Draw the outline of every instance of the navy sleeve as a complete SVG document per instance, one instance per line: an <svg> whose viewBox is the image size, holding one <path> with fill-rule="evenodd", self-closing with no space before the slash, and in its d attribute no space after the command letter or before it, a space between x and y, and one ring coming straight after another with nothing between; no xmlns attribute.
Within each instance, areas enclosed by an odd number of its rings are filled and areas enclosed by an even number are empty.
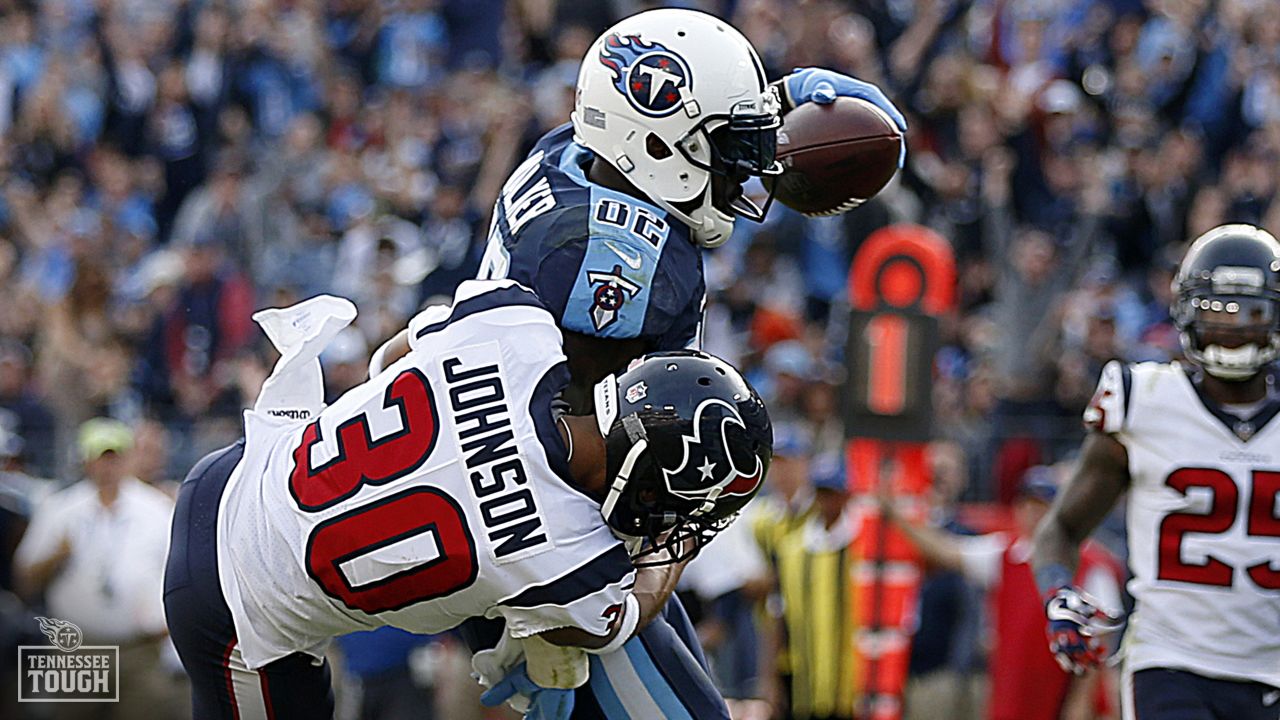
<svg viewBox="0 0 1280 720"><path fill-rule="evenodd" d="M657 246L630 233L614 230L592 221L589 206L579 205L551 213L529 224L514 242L508 239L510 262L508 277L531 286L556 317L559 325L564 329L596 337L617 339L646 338L662 349L685 347L696 335L704 289L700 250L681 234L673 233Z"/></svg>

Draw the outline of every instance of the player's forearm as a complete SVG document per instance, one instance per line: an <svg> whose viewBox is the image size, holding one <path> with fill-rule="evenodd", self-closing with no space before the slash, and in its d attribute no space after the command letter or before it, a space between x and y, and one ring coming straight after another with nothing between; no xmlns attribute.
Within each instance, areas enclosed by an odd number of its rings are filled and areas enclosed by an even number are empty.
<svg viewBox="0 0 1280 720"><path fill-rule="evenodd" d="M640 617L636 628L637 632L642 629L660 613L674 591L687 561L660 566L640 568L637 572L634 593L640 609Z"/></svg>
<svg viewBox="0 0 1280 720"><path fill-rule="evenodd" d="M1079 556L1080 539L1074 537L1063 524L1060 517L1053 512L1046 516L1037 529L1034 538L1032 564L1038 586L1042 594L1049 594L1062 585L1069 584L1074 576Z"/></svg>
<svg viewBox="0 0 1280 720"><path fill-rule="evenodd" d="M1072 582L1081 544L1102 521L1128 486L1127 451L1116 439L1102 433L1092 431L1086 438L1077 470L1036 530L1033 547L1032 562L1040 590L1047 593Z"/></svg>
<svg viewBox="0 0 1280 720"><path fill-rule="evenodd" d="M621 644L640 631L659 614L674 591L686 561L662 566L648 567L637 570L635 587L617 622L609 635L597 636L577 627L563 627L539 633L542 639L554 646L578 648L593 652L606 651ZM633 624L628 614L637 615Z"/></svg>

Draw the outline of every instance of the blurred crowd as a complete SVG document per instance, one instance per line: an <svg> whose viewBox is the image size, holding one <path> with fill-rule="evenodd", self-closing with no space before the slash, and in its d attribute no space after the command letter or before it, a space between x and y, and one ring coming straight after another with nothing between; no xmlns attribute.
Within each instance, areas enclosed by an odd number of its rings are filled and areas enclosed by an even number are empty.
<svg viewBox="0 0 1280 720"><path fill-rule="evenodd" d="M492 203L505 177L539 136L568 119L579 61L596 34L621 16L656 5L694 6L731 19L756 46L773 79L801 65L827 66L879 84L907 115L910 127L907 166L880 196L845 216L810 220L776 205L764 225L741 222L731 243L709 254L706 347L744 366L806 458L827 455L843 443L836 402L846 273L861 243L881 226L917 222L951 242L959 269L958 307L944 319L933 392L936 432L959 482L951 498L1015 505L1027 469L1068 459L1082 437L1078 418L1107 359L1168 360L1181 352L1167 313L1171 274L1188 239L1226 220L1280 227L1280 4L1263 0L700 0L670 4L629 0L0 0L0 308L0 532L11 549L40 497L85 476L87 456L77 434L90 418L114 417L164 462L148 471L153 484L179 480L195 459L239 434L239 411L253 400L274 359L250 313L329 291L355 300L361 316L323 358L332 395L359 382L369 351L478 268ZM814 479L798 476L799 498Z"/></svg>

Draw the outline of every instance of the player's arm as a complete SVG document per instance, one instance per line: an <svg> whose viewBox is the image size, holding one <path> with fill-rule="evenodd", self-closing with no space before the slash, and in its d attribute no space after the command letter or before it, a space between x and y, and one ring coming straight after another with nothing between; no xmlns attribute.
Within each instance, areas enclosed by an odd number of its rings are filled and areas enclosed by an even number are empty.
<svg viewBox="0 0 1280 720"><path fill-rule="evenodd" d="M531 705L525 717L568 717L572 709L572 689L586 683L590 672L586 653L606 654L616 651L657 616L674 589L687 560L663 566L642 568L636 571L634 588L620 604L611 606L606 615L614 615L607 634L598 635L576 627L561 627L534 634L519 641L524 662L509 669L503 678L482 696L482 704L495 707L519 692L530 698Z"/></svg>
<svg viewBox="0 0 1280 720"><path fill-rule="evenodd" d="M660 566L639 568L636 572L636 580L634 589L622 607L620 614L607 635L595 635L580 628L564 627L542 632L539 637L554 645L565 647L576 647L591 651L609 650L619 646L646 626L659 614L674 591L689 558L683 561Z"/></svg>
<svg viewBox="0 0 1280 720"><path fill-rule="evenodd" d="M1098 600L1073 585L1080 545L1103 519L1130 483L1126 449L1117 439L1096 429L1086 437L1080 462L1074 475L1038 528L1035 537L1032 561L1038 585L1047 598L1046 609L1050 650L1062 668L1077 675L1101 664L1107 651L1098 638L1121 628L1122 619L1114 615Z"/></svg>
<svg viewBox="0 0 1280 720"><path fill-rule="evenodd" d="M652 349L643 338L602 338L565 330L564 334L564 351L569 363L570 382L561 395L574 414L585 414L593 411L594 399L593 389L597 383L609 374L623 371L631 360L644 355Z"/></svg>
<svg viewBox="0 0 1280 720"><path fill-rule="evenodd" d="M1046 594L1071 583L1078 560L1080 545L1102 521L1129 485L1127 450L1115 437L1099 431L1092 431L1086 437L1079 462L1072 477L1036 530L1033 554L1033 566L1040 589Z"/></svg>
<svg viewBox="0 0 1280 720"><path fill-rule="evenodd" d="M1040 591L1047 594L1070 584L1074 576L1081 544L1103 520L1130 483L1127 451L1120 439L1128 426L1129 403L1131 391L1131 372L1127 365L1111 360L1102 370L1096 391L1082 419L1089 430L1073 475L1040 524L1035 535L1032 561Z"/></svg>
<svg viewBox="0 0 1280 720"><path fill-rule="evenodd" d="M376 377L385 368L407 355L410 350L409 337L409 332L407 328L399 332L375 350L370 360L369 367L369 374L370 378Z"/></svg>

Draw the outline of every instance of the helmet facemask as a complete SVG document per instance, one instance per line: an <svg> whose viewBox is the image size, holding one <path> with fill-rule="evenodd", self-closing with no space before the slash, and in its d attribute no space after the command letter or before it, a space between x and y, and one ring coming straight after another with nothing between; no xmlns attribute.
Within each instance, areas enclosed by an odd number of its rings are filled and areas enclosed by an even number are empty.
<svg viewBox="0 0 1280 720"><path fill-rule="evenodd" d="M742 185L752 177L776 177L783 172L782 164L776 159L777 131L781 127L776 91L771 88L766 91L763 112L743 111L725 115L708 117L677 143L676 147L690 164L710 174L707 188L700 200L703 207L707 206L731 218L742 217L757 223L763 221L773 198L772 188L762 207L743 195ZM699 144L705 144L709 152L709 159L702 159ZM753 110L757 104L751 102L748 107Z"/></svg>
<svg viewBox="0 0 1280 720"><path fill-rule="evenodd" d="M1181 332L1180 337L1186 356L1214 377L1231 382L1247 381L1263 367L1276 359L1280 353L1280 301L1254 295L1224 295L1209 293L1192 293L1177 302L1175 320Z"/></svg>

